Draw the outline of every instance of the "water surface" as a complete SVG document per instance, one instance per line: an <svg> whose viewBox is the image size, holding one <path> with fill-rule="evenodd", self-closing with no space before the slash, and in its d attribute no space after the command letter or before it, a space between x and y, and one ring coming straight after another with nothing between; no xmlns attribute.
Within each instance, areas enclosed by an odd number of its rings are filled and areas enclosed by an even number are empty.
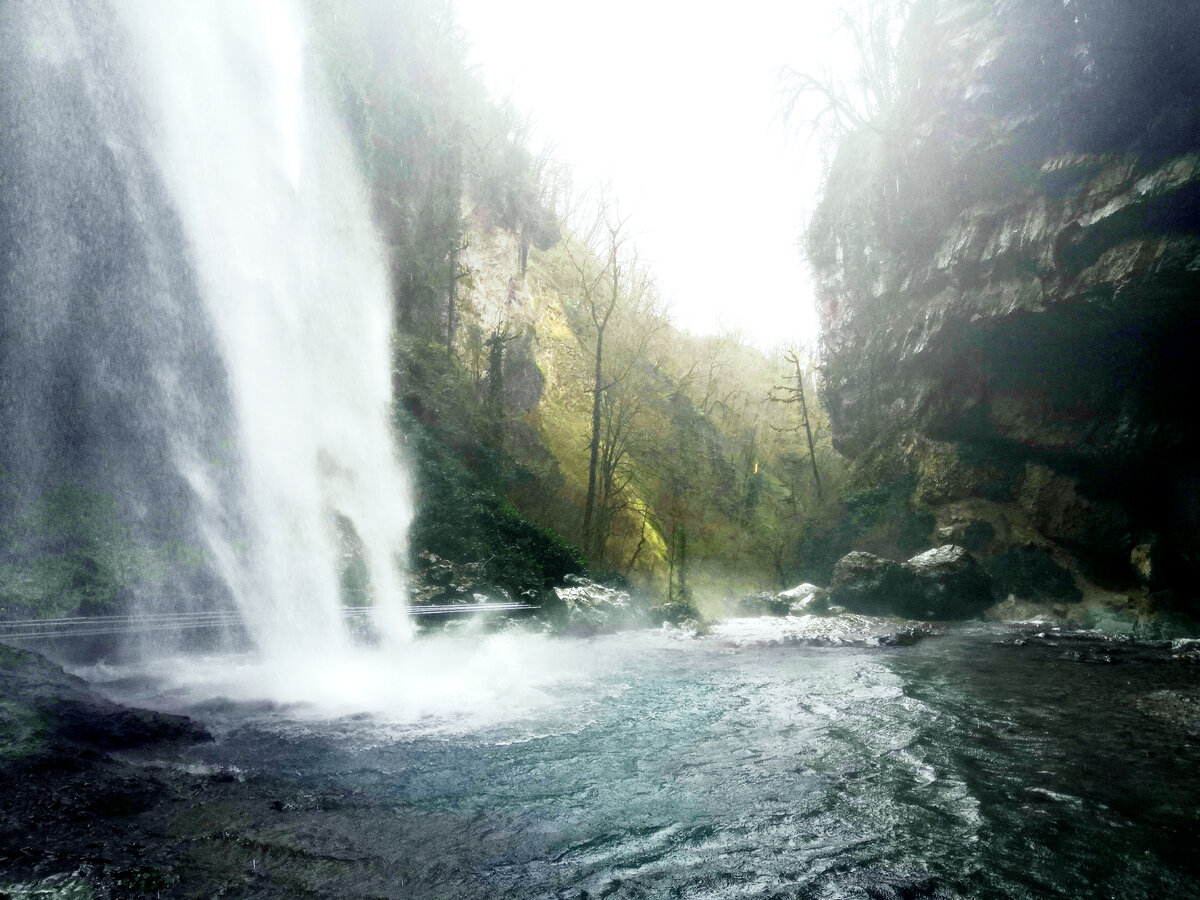
<svg viewBox="0 0 1200 900"><path fill-rule="evenodd" d="M909 647L817 647L771 641L769 624L697 639L660 631L571 640L514 634L418 642L408 663L339 670L339 683L312 703L298 702L311 685L296 676L291 697L251 663L227 660L111 684L123 696L198 715L219 737L193 752L189 764L220 767L245 779L278 778L326 799L290 804L273 820L245 825L257 866L298 867L305 889L342 896L569 898L1186 897L1200 896L1200 866L1195 851L1200 772L1195 670L1166 649L1083 636L966 627Z"/></svg>

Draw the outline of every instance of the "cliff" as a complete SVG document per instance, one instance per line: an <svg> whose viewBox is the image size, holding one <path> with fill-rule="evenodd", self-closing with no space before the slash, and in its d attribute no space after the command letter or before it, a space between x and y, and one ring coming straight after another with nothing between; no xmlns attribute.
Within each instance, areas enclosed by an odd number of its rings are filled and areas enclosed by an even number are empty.
<svg viewBox="0 0 1200 900"><path fill-rule="evenodd" d="M1069 552L1095 580L1156 590L1185 584L1199 560L1200 488L1195 407L1200 263L1200 6L1161 0L995 0L937 0L916 3L905 32L898 102L877 123L842 141L809 234L824 335L824 394L838 447L875 475L913 478L914 501L932 509L941 528L1014 531L1013 542Z"/></svg>

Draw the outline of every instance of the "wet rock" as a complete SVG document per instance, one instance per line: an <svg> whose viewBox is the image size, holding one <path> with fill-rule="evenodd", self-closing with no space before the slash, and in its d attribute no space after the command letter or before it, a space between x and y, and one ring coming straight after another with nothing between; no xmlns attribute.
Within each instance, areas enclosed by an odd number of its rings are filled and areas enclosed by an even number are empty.
<svg viewBox="0 0 1200 900"><path fill-rule="evenodd" d="M778 594L778 599L785 601L789 604L789 612L793 615L813 614L828 611L829 591L811 583L804 583Z"/></svg>
<svg viewBox="0 0 1200 900"><path fill-rule="evenodd" d="M908 560L904 565L918 580L924 608L914 617L942 620L974 618L992 605L991 578L963 546L946 545L927 551Z"/></svg>
<svg viewBox="0 0 1200 900"><path fill-rule="evenodd" d="M428 551L422 551L417 558L417 564L408 584L409 602L414 605L467 604L485 602L510 602L514 599L509 591L488 581L481 566L476 563L456 564Z"/></svg>
<svg viewBox="0 0 1200 900"><path fill-rule="evenodd" d="M852 612L870 615L886 615L895 614L909 616L922 610L923 598L921 586L915 574L899 563L861 551L855 551L846 555L835 564L832 583L829 592L829 601Z"/></svg>
<svg viewBox="0 0 1200 900"><path fill-rule="evenodd" d="M593 581L583 576L569 575L564 578L564 586L553 588L553 593L557 601L557 624L560 630L570 633L589 634L651 624L646 604L635 598L629 592Z"/></svg>
<svg viewBox="0 0 1200 900"><path fill-rule="evenodd" d="M946 544L917 555L903 564L860 551L848 554L836 564L828 601L853 612L871 615L897 615L914 619L946 620L971 618L979 615L993 603L988 575L964 548Z"/></svg>
<svg viewBox="0 0 1200 900"><path fill-rule="evenodd" d="M927 637L939 634L940 630L937 626L845 613L829 616L800 616L739 618L716 623L711 628L711 635L720 642L736 646L772 646L776 645L885 647L896 646L910 646Z"/></svg>
<svg viewBox="0 0 1200 900"><path fill-rule="evenodd" d="M737 599L732 606L732 614L738 616L772 616L787 615L791 609L791 601L771 592L758 592Z"/></svg>
<svg viewBox="0 0 1200 900"><path fill-rule="evenodd" d="M188 717L124 707L94 693L85 682L36 653L0 645L0 739L7 756L72 753L80 749L129 750L164 743L191 743L213 739L207 731Z"/></svg>
<svg viewBox="0 0 1200 900"><path fill-rule="evenodd" d="M1073 573L1057 562L1047 548L1032 544L1012 547L984 561L983 566L992 579L993 596L997 600L1003 600L1011 596L1024 601L1042 602L1047 601L1079 601L1083 594L1076 585Z"/></svg>

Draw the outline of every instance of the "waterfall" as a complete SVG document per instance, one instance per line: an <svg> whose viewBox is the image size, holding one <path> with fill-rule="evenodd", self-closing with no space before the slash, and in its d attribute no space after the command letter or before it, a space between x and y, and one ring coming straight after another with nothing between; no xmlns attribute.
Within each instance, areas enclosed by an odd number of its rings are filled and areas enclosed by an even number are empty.
<svg viewBox="0 0 1200 900"><path fill-rule="evenodd" d="M144 608L209 602L218 593L235 602L254 642L269 656L338 652L349 642L340 614L345 546L354 545L366 566L380 629L394 639L408 636L399 562L412 509L391 433L390 301L383 248L373 232L366 191L307 49L303 7L287 0L197 0L188 3L124 0L81 2L16 2L3 12L5 29L17 22L21 36L5 39L20 61L0 84L17 127L8 156L20 163L0 193L33 192L47 201L36 205L8 196L3 239L16 249L5 275L7 333L19 327L20 358L0 359L6 386L31 378L52 393L30 397L23 435L5 454L4 469L42 484L70 477L113 490L143 531L196 542L204 558L205 588L171 586L138 601ZM87 362L75 365L73 401L59 418L93 421L93 434L69 442L41 427L57 381L88 334L81 315L96 325ZM80 196L91 212L86 230L70 214ZM26 345L53 325L42 358ZM80 284L91 284L86 304L77 296ZM78 174L90 166L104 178ZM70 178L69 190L50 182Z"/></svg>

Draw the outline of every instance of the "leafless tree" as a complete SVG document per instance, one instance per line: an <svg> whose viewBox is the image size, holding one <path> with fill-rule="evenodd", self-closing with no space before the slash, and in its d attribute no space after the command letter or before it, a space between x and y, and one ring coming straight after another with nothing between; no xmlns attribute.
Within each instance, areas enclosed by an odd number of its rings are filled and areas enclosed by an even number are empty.
<svg viewBox="0 0 1200 900"><path fill-rule="evenodd" d="M892 106L897 96L900 33L914 0L859 0L841 7L838 12L836 34L845 35L851 43L855 66L852 74L844 74L825 65L809 69L782 67L778 73L782 115L785 123L797 127L809 140L816 139L824 151L831 151L847 134L866 128L879 128L879 116Z"/></svg>
<svg viewBox="0 0 1200 900"><path fill-rule="evenodd" d="M627 217L620 217L612 203L602 200L587 226L577 230L578 242L566 242L566 253L576 275L575 289L594 337L591 434L589 445L589 470L582 529L585 552L596 561L602 557L615 502L628 484L622 477L623 465L628 456L632 422L641 405L630 392L613 393L645 359L647 352L663 323L650 277L639 261L631 240ZM610 360L605 352L611 327L619 320L629 325L622 335L628 338Z"/></svg>
<svg viewBox="0 0 1200 900"><path fill-rule="evenodd" d="M799 425L789 429L775 428L776 431L798 431L803 430L806 440L813 479L818 500L823 499L822 486L815 451L815 445L809 412L809 406L805 388L805 378L800 353L792 350L784 352L784 359L794 370L794 384L779 385L774 388L769 399L774 401L798 405L801 421Z"/></svg>

